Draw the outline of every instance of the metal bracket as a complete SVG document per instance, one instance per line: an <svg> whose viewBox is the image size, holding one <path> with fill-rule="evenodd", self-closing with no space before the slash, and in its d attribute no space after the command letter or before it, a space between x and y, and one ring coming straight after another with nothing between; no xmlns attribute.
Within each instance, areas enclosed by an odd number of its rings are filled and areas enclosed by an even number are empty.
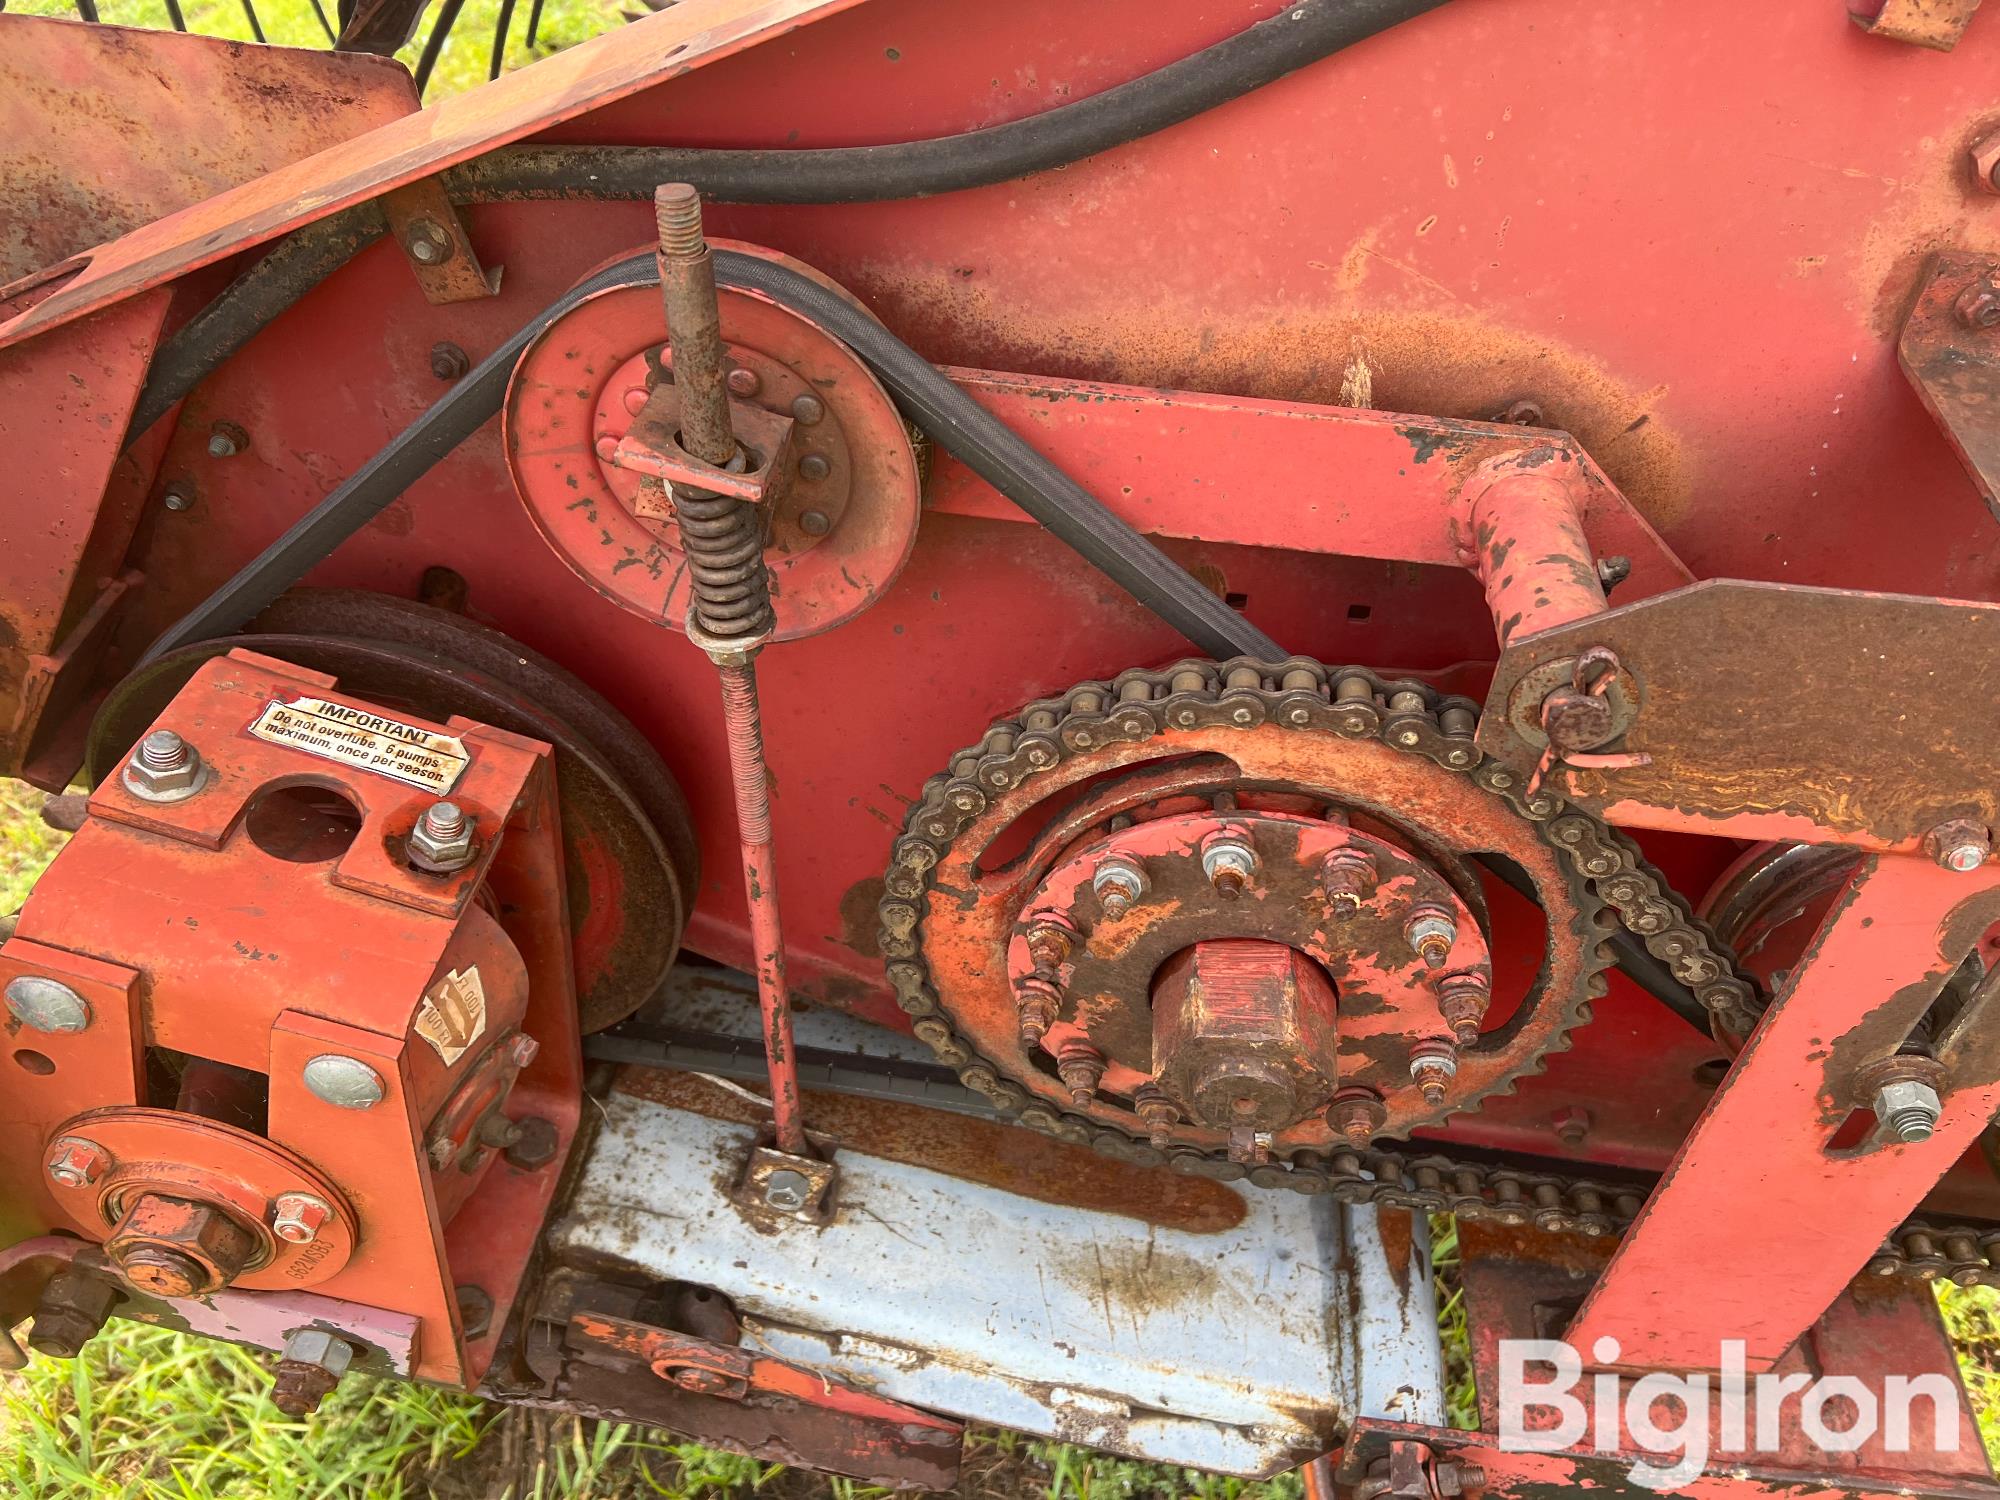
<svg viewBox="0 0 2000 1500"><path fill-rule="evenodd" d="M741 472L709 464L688 453L679 441L681 400L677 385L664 380L655 387L608 459L614 466L658 477L666 483L753 503L762 503L779 497L778 479L786 474L794 419L742 400L728 400L732 429L745 458Z"/></svg>
<svg viewBox="0 0 2000 1500"><path fill-rule="evenodd" d="M380 203L391 234L404 253L428 302L438 305L478 300L498 294L503 268L484 269L473 250L466 227L436 176L414 182L383 195Z"/></svg>
<svg viewBox="0 0 2000 1500"><path fill-rule="evenodd" d="M1956 47L1982 0L1850 0L1849 18L1866 33L1947 53Z"/></svg>
<svg viewBox="0 0 2000 1500"><path fill-rule="evenodd" d="M1919 291L1900 333L1899 358L1904 372L1962 460L1989 508L2000 518L2000 256L1947 249L1931 257Z"/></svg>
<svg viewBox="0 0 2000 1500"><path fill-rule="evenodd" d="M762 1213L771 1213L822 1223L831 1216L833 1192L838 1180L838 1170L831 1162L787 1153L761 1143L753 1149L743 1176L732 1191L732 1198L740 1205Z"/></svg>

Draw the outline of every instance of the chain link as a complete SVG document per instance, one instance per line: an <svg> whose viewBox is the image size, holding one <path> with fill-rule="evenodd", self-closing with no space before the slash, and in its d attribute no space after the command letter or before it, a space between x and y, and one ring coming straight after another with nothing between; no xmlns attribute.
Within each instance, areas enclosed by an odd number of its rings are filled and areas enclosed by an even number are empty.
<svg viewBox="0 0 2000 1500"><path fill-rule="evenodd" d="M1140 1165L1164 1165L1179 1173L1419 1211L1598 1237L1620 1232L1639 1213L1648 1185L1528 1171L1444 1155L1374 1148L1303 1151L1253 1167L1185 1146L1159 1151L1140 1136L1062 1110L1032 1095L974 1052L943 1013L921 953L922 902L934 870L954 840L1001 794L1070 758L1168 731L1215 727L1251 729L1268 723L1376 741L1463 775L1505 802L1565 858L1592 905L1637 937L1706 1007L1719 1034L1747 1035L1761 1011L1760 993L1736 971L1732 956L1626 836L1479 750L1474 742L1479 706L1414 680L1386 681L1364 667L1331 668L1302 657L1281 663L1189 661L1079 685L997 724L923 787L894 846L881 907L881 946L890 983L918 1038L1001 1113L1043 1133ZM1913 1221L1889 1238L1866 1272L2000 1285L2000 1228L1938 1228ZM1572 1024L1586 1017L1591 996L1602 993L1606 955L1585 970Z"/></svg>

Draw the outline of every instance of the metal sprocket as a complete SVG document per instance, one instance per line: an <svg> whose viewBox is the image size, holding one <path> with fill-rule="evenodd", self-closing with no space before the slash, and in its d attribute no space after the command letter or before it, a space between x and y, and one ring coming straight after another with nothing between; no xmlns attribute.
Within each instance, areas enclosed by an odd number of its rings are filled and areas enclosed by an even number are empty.
<svg viewBox="0 0 2000 1500"><path fill-rule="evenodd" d="M1276 726L1296 734L1375 742L1466 778L1532 831L1562 873L1558 889L1543 888L1544 910L1568 914L1560 945L1574 960L1565 993L1544 997L1560 1013L1542 1045L1453 1107L1463 1109L1512 1085L1560 1046L1603 989L1604 941L1613 914L1641 936L1713 1008L1734 1006L1749 994L1679 900L1643 862L1630 842L1543 788L1528 796L1516 771L1482 756L1472 741L1477 707L1413 681L1385 682L1363 668L1330 669L1297 657L1283 664L1190 662L1076 687L1060 698L1029 705L1016 719L1000 722L923 789L895 849L882 906L882 946L899 1003L916 1018L914 1029L974 1089L1031 1126L1141 1161L1171 1160L1180 1169L1241 1176L1243 1168L1221 1159L1222 1141L1177 1142L1165 1153L1147 1144L1136 1118L1100 1108L1088 1115L1065 1108L1044 1082L998 1048L980 1046L940 998L931 958L937 911L965 900L937 901L937 871L962 855L958 845L996 803L1017 813L1036 803L1036 782L1082 755L1127 764L1189 748L1226 750L1230 733ZM1274 1145L1275 1162L1251 1172L1253 1179L1316 1174L1337 1139L1301 1140L1288 1131Z"/></svg>

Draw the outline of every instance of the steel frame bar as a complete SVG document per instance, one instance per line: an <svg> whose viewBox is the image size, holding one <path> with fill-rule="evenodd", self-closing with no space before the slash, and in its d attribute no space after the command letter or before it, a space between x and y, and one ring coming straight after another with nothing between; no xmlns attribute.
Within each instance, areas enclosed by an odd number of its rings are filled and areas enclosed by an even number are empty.
<svg viewBox="0 0 2000 1500"><path fill-rule="evenodd" d="M1749 1370L1770 1369L1987 1126L2000 1104L2000 1078L1989 1049L1958 1059L1943 1093L1944 1110L1930 1139L1908 1144L1869 1141L1836 1150L1830 1143L1853 1107L1856 1072L1895 1053L1948 978L2000 914L2000 867L1956 874L1918 857L1866 857L1647 1204L1566 1337L1587 1355L1599 1338L1615 1338L1619 1352L1604 1364L1623 1369L1715 1370L1725 1340L1743 1340ZM1727 1255L1714 1254L1719 1236L1726 1237ZM1967 1013L1960 1034L1977 1030ZM1805 1238L1810 1254L1792 1253Z"/></svg>

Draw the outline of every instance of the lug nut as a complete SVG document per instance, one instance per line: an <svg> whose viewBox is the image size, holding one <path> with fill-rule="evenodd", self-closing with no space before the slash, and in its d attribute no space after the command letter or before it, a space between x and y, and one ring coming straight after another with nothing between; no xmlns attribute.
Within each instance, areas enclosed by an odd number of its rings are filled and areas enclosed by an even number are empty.
<svg viewBox="0 0 2000 1500"><path fill-rule="evenodd" d="M1992 853L1991 831L1984 826L1968 819L1953 819L1940 824L1929 832L1924 839L1924 850L1942 867L1956 872L1965 873L1978 869Z"/></svg>
<svg viewBox="0 0 2000 1500"><path fill-rule="evenodd" d="M1423 908L1412 915L1405 926L1406 939L1428 969L1439 969L1446 963L1457 936L1456 926L1450 915L1436 908Z"/></svg>
<svg viewBox="0 0 2000 1500"><path fill-rule="evenodd" d="M1411 1079L1418 1088L1427 1106L1437 1108L1444 1105L1447 1085L1457 1074L1456 1052L1451 1043L1439 1041L1420 1042L1412 1052L1409 1065Z"/></svg>
<svg viewBox="0 0 2000 1500"><path fill-rule="evenodd" d="M1134 1091L1132 1098L1135 1114L1147 1130L1150 1145L1156 1150L1164 1150L1170 1145L1172 1129L1180 1119L1180 1110L1155 1084L1148 1082Z"/></svg>
<svg viewBox="0 0 2000 1500"><path fill-rule="evenodd" d="M1145 874L1135 862L1123 856L1111 856L1098 865L1093 875L1092 887L1106 919L1115 921L1124 917L1144 896L1147 886Z"/></svg>
<svg viewBox="0 0 2000 1500"><path fill-rule="evenodd" d="M1470 1046L1478 1039L1480 1025L1490 1004L1490 982L1483 973L1468 970L1442 976L1437 981L1438 1008L1441 1017L1452 1029L1458 1046Z"/></svg>
<svg viewBox="0 0 2000 1500"><path fill-rule="evenodd" d="M1079 1108L1088 1105L1094 1098L1106 1068L1104 1057L1095 1047L1084 1041L1071 1040L1063 1043L1057 1054L1057 1072L1063 1083L1070 1091L1072 1103Z"/></svg>
<svg viewBox="0 0 2000 1500"><path fill-rule="evenodd" d="M1212 836L1202 848L1201 859L1203 872L1218 895L1226 899L1236 899L1246 890L1258 866L1254 849L1240 837L1233 835Z"/></svg>
<svg viewBox="0 0 2000 1500"><path fill-rule="evenodd" d="M275 1202L272 1231L278 1238L292 1244L309 1244L315 1240L319 1231L332 1217L332 1209L324 1201L312 1195L294 1193L281 1195Z"/></svg>
<svg viewBox="0 0 2000 1500"><path fill-rule="evenodd" d="M1353 848L1341 848L1328 853L1323 864L1322 882L1330 905L1335 915L1346 916L1358 911L1375 886L1378 877L1374 859L1367 851Z"/></svg>
<svg viewBox="0 0 2000 1500"><path fill-rule="evenodd" d="M64 1137L56 1142L46 1162L48 1174L55 1183L66 1188L88 1187L101 1177L110 1164L109 1154L95 1142L76 1137Z"/></svg>
<svg viewBox="0 0 2000 1500"><path fill-rule="evenodd" d="M1875 1093L1872 1108L1889 1138L1905 1143L1920 1142L1931 1138L1941 1114L1941 1100L1935 1089L1928 1084L1916 1081L1899 1081L1884 1085Z"/></svg>
<svg viewBox="0 0 2000 1500"><path fill-rule="evenodd" d="M1381 1099L1371 1090L1363 1088L1342 1088L1326 1111L1326 1122L1355 1148L1364 1148L1369 1145L1386 1121L1387 1111Z"/></svg>

